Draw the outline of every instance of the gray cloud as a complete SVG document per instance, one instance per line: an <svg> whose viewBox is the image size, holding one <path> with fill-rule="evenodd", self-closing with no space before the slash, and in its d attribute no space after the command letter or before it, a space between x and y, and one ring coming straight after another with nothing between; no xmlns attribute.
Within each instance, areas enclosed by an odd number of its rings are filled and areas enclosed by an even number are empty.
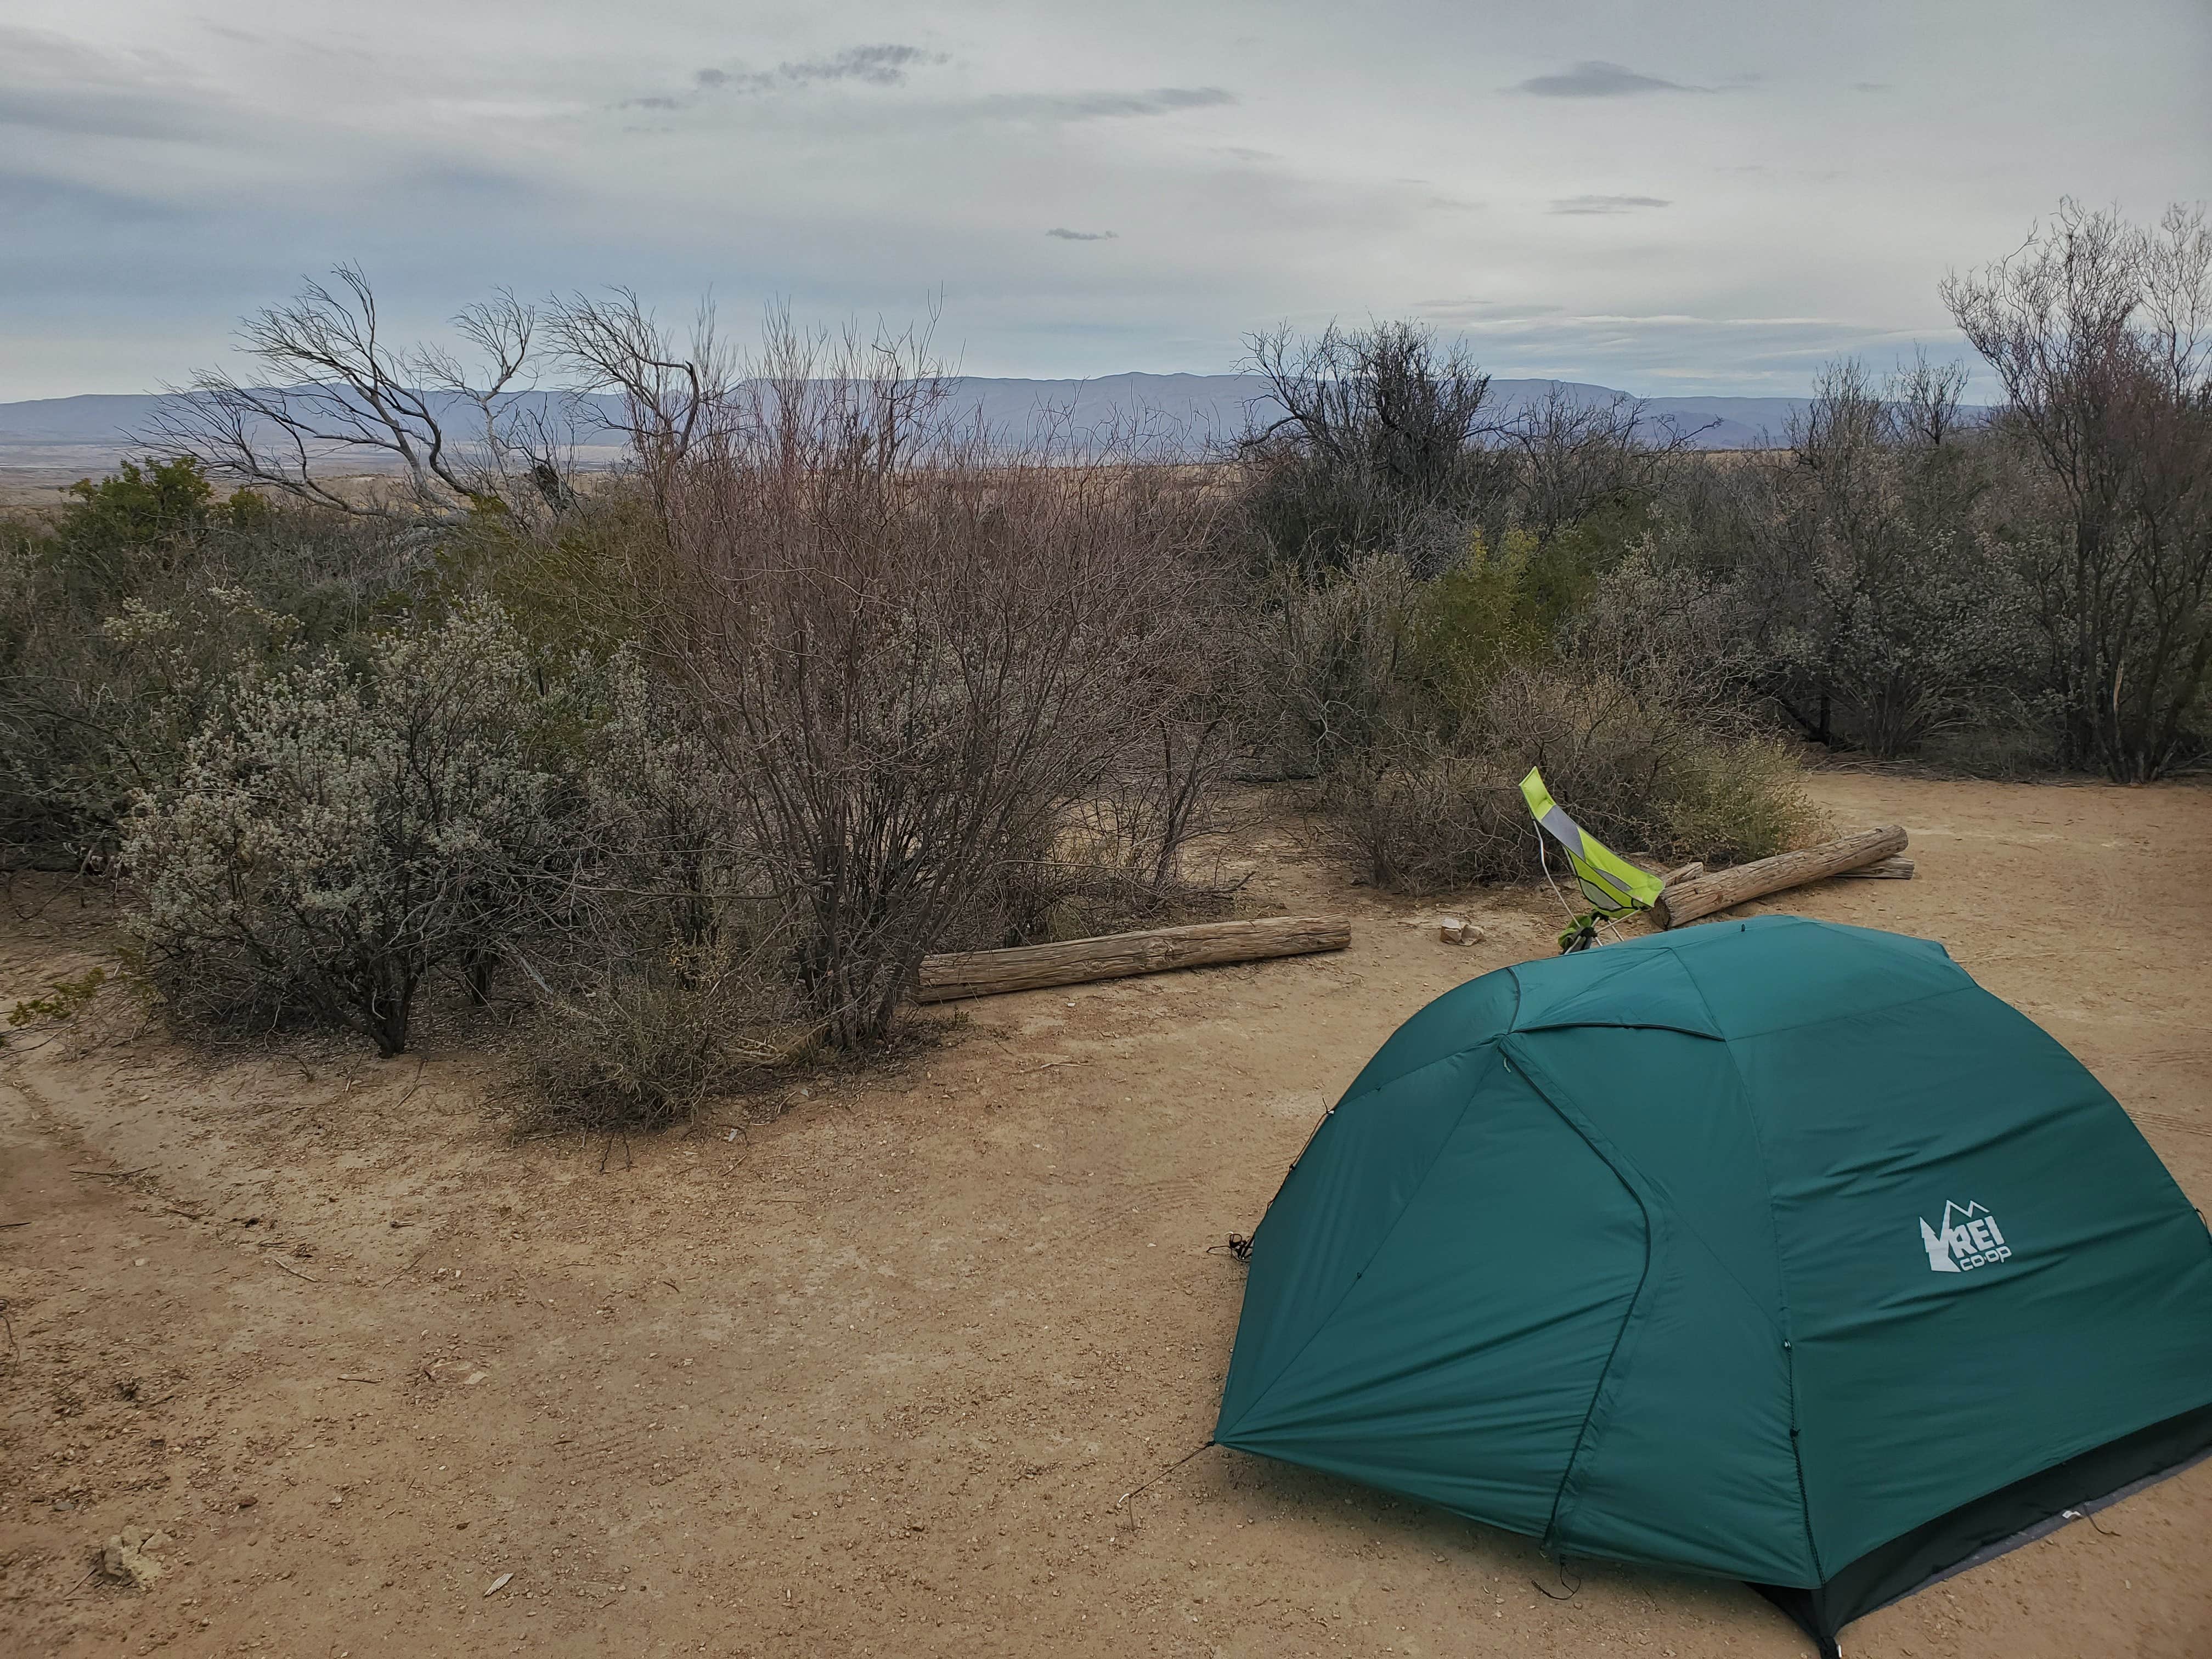
<svg viewBox="0 0 2212 1659"><path fill-rule="evenodd" d="M1192 109L1237 105L1237 97L1221 87L1163 88L1132 93L1041 94L1001 95L978 100L974 106L975 113L1003 118L1066 121L1153 116Z"/></svg>
<svg viewBox="0 0 2212 1659"><path fill-rule="evenodd" d="M1555 215L1615 215L1641 210L1665 208L1671 205L1669 199L1638 195L1582 195L1552 200L1549 210Z"/></svg>
<svg viewBox="0 0 2212 1659"><path fill-rule="evenodd" d="M206 137L216 126L206 111L168 100L92 88L62 89L0 88L0 127L22 127L82 137L172 140Z"/></svg>
<svg viewBox="0 0 2212 1659"><path fill-rule="evenodd" d="M626 100L619 107L672 111L694 104L710 94L748 97L848 82L879 88L903 85L910 70L944 64L946 57L910 45L884 43L851 47L826 57L783 62L767 70L707 67L695 72L692 90L682 95L649 94Z"/></svg>
<svg viewBox="0 0 2212 1659"><path fill-rule="evenodd" d="M605 0L537 0L526 30L453 3L408 8L401 29L264 5L0 3L0 398L143 387L224 359L233 320L345 256L374 270L394 338L435 336L459 303L504 283L528 294L628 280L672 318L712 290L733 327L772 297L810 320L906 316L941 294L945 340L969 373L1068 375L1228 368L1246 331L1282 317L1309 331L1335 317L1421 316L1468 337L1499 375L1800 394L1820 356L1954 337L1936 283L2008 252L2065 189L2147 216L2202 193L2212 119L2197 71L2212 42L2205 0L2147 0L2121 19L2065 0L1956 0L1957 26L1931 32L1912 8L1609 10L1603 33L1576 32L1547 8L1304 8L1256 32L1241 8L1153 8L1137 25L1109 9L950 1L923 14L835 0L743 18L692 7L632 7L610 38ZM2060 119L2023 119L2056 77L2068 91ZM1468 97L1468 64L1490 63L1489 82L1521 90Z"/></svg>
<svg viewBox="0 0 2212 1659"><path fill-rule="evenodd" d="M1422 315L1439 321L1468 324L1510 323L1562 314L1566 307L1555 304L1535 304L1483 299L1436 299L1415 301L1413 308Z"/></svg>
<svg viewBox="0 0 2212 1659"><path fill-rule="evenodd" d="M1074 242L1090 242L1117 239L1117 233L1110 230L1100 232L1083 232L1063 227L1055 227L1044 233L1049 238Z"/></svg>
<svg viewBox="0 0 2212 1659"><path fill-rule="evenodd" d="M1537 76L1519 83L1516 89L1538 96L1569 98L1607 98L1668 93L1706 93L1713 88L1689 85L1635 71L1619 64L1600 60L1583 60L1563 73Z"/></svg>
<svg viewBox="0 0 2212 1659"><path fill-rule="evenodd" d="M0 26L0 126L80 138L171 141L205 139L229 125L222 99L195 94L190 76L161 72L169 67L149 53L121 54L96 50L58 34Z"/></svg>
<svg viewBox="0 0 2212 1659"><path fill-rule="evenodd" d="M854 80L877 86L890 86L902 83L908 69L945 63L943 55L927 53L915 46L897 44L880 44L850 48L830 58L781 64L777 71L785 80L798 83Z"/></svg>

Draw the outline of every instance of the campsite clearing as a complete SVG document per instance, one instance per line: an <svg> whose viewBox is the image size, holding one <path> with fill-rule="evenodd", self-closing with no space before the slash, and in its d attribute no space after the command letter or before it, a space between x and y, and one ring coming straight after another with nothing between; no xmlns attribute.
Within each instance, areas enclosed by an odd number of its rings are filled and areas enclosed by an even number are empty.
<svg viewBox="0 0 2212 1659"><path fill-rule="evenodd" d="M1246 1271L1216 1245L1251 1228L1321 1110L1408 1014L1466 977L1549 951L1561 918L1547 891L1452 895L1447 911L1486 930L1469 949L1439 944L1435 911L1355 889L1278 830L1244 837L1255 912L1351 916L1348 951L994 998L898 1070L794 1081L784 1115L606 1148L571 1136L514 1144L489 1063L431 1027L425 1054L386 1063L336 1040L219 1060L138 1034L125 1008L95 1010L103 1042L16 1040L0 1063L0 1620L21 1652L568 1652L1120 1654L1802 1655L1803 1636L1742 1585L1580 1563L1565 1585L1529 1542L1296 1468L1211 1450L1117 1510L1120 1494L1204 1439L1212 1425ZM1978 785L1832 772L1815 788L1838 824L1903 823L1917 879L1821 883L1733 913L1799 913L1939 938L1981 982L2046 1027L2112 1089L2193 1200L2212 1203L2212 897L2191 875L2212 859L2212 789ZM1852 1656L2188 1658L2212 1651L2212 1466L2203 1467L1851 1627ZM100 959L100 921L64 893L19 883L0 921L0 1007ZM168 1534L149 1589L106 1585L91 1574L101 1543L132 1527Z"/></svg>

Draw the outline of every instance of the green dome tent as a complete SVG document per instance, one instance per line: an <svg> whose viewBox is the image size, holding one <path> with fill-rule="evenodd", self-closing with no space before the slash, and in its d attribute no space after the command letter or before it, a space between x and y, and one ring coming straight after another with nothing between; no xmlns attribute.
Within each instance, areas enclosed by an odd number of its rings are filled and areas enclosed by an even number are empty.
<svg viewBox="0 0 2212 1659"><path fill-rule="evenodd" d="M1847 1621L2193 1462L2212 1448L2212 1236L2114 1099L2046 1033L1976 984L1933 942L1779 916L1670 933L1484 975L1430 1004L1388 1041L1317 1130L1259 1227L1215 1439L1220 1444L1337 1474L1535 1538L1560 1555L1659 1565L1749 1580L1832 1653Z"/></svg>

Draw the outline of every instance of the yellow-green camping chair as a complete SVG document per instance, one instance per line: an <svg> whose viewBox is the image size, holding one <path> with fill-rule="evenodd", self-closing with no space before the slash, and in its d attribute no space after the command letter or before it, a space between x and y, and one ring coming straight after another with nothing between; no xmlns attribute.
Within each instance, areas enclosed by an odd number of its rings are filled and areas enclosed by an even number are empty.
<svg viewBox="0 0 2212 1659"><path fill-rule="evenodd" d="M1626 861L1584 830L1553 801L1537 768L1532 768L1519 787L1539 827L1540 855L1546 832L1562 848L1590 910L1576 915L1559 938L1562 954L1586 948L1596 942L1597 924L1653 908L1661 894L1661 878Z"/></svg>

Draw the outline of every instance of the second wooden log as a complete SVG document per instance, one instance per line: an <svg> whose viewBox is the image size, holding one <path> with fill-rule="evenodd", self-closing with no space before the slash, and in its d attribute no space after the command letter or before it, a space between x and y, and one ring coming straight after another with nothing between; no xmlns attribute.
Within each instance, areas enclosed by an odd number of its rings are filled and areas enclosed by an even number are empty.
<svg viewBox="0 0 2212 1659"><path fill-rule="evenodd" d="M1887 826L1698 877L1664 889L1655 911L1662 927L1674 927L1741 902L1875 863L1904 850L1908 837L1901 826Z"/></svg>
<svg viewBox="0 0 2212 1659"><path fill-rule="evenodd" d="M915 1000L927 1003L1194 967L1345 949L1351 940L1348 921L1314 918L1279 917L1171 927L990 951L933 955L922 960Z"/></svg>

